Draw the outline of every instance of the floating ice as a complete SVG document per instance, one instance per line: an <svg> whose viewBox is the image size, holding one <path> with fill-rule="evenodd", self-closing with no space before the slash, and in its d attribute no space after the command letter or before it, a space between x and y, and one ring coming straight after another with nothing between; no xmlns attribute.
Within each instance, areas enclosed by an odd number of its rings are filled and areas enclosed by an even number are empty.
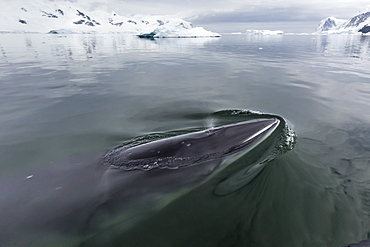
<svg viewBox="0 0 370 247"><path fill-rule="evenodd" d="M142 33L138 35L139 37L144 38L187 38L210 37L220 37L220 34L205 30L204 28L200 27L194 27L189 23L184 21L179 23L174 22L163 25L156 28L151 32Z"/></svg>
<svg viewBox="0 0 370 247"><path fill-rule="evenodd" d="M283 35L284 32L280 30L246 30L246 34L259 35Z"/></svg>

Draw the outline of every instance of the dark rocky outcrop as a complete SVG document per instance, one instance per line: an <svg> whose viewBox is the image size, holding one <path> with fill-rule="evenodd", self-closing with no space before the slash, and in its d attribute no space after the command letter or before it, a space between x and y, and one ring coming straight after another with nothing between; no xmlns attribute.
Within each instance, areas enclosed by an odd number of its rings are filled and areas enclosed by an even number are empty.
<svg viewBox="0 0 370 247"><path fill-rule="evenodd" d="M359 30L359 32L366 33L370 32L370 26L369 25L365 25L364 27Z"/></svg>
<svg viewBox="0 0 370 247"><path fill-rule="evenodd" d="M58 16L54 15L55 14L44 12L46 11L40 11L44 14L42 15L45 16L49 18L58 18Z"/></svg>

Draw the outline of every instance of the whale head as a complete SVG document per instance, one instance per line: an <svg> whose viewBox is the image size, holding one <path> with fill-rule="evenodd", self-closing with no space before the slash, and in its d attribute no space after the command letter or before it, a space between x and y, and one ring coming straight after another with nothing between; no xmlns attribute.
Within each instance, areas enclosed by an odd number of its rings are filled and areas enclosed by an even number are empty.
<svg viewBox="0 0 370 247"><path fill-rule="evenodd" d="M124 146L108 153L104 158L104 164L127 170L141 169L142 170L150 170L154 168L177 168L191 165L208 160L219 159L241 151L247 151L251 149L267 138L278 126L280 122L276 117L269 119L256 119L213 128L158 140L135 146L129 147Z"/></svg>

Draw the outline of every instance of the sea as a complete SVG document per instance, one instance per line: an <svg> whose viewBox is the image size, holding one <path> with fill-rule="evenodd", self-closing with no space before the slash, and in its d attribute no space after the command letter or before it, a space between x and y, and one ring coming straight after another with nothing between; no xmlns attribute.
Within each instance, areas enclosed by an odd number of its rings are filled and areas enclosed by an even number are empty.
<svg viewBox="0 0 370 247"><path fill-rule="evenodd" d="M219 38L179 38L143 39L134 36L119 34L2 34L0 36L0 178L3 182L22 174L24 181L35 181L39 170L51 170L54 164L65 164L77 157L89 157L114 149L139 138L146 140L168 133L189 132L242 121L255 115L275 115L284 119L294 139L294 145L267 162L262 170L250 181L222 196L212 193L213 183L206 183L161 197L160 193L140 203L147 204L136 212L138 217L110 215L110 221L102 216L94 218L94 227L77 231L70 231L68 212L60 213L54 224L39 218L46 218L59 208L55 200L48 211L30 211L40 204L39 198L20 194L16 179L11 180L15 185L1 187L0 212L15 220L12 224L0 226L0 245L5 246L250 246L339 246L370 238L370 36L352 35L311 35L305 34L268 35L224 34ZM59 200L69 202L70 208L79 201L72 191ZM84 218L83 224L89 224L96 211ZM17 199L14 207L7 202L9 196ZM86 213L84 205L77 207L81 214ZM85 181L84 172L74 179ZM48 204L46 192L41 203ZM133 187L125 186L121 191L130 191ZM55 191L64 189L56 184ZM88 193L89 186L81 187ZM26 217L32 220L22 223ZM39 222L48 222L46 227Z"/></svg>

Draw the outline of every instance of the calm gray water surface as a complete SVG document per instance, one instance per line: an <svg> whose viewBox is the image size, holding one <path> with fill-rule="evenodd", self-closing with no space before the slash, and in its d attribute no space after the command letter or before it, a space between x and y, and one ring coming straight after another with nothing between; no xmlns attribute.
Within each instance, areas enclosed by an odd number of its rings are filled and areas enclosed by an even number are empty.
<svg viewBox="0 0 370 247"><path fill-rule="evenodd" d="M248 109L280 115L288 121L298 137L295 148L272 162L246 194L228 202L236 210L224 210L221 206L215 211L221 215L217 220L205 210L196 216L203 222L210 222L196 227L192 221L182 224L181 235L173 229L159 229L152 235L162 235L161 240L168 239L169 246L236 246L337 246L367 238L370 234L369 216L370 202L370 71L370 36L260 36L226 35L218 39L168 39L146 40L120 35L78 35L0 34L0 176L9 176L20 171L73 157L109 150L132 138L150 133L206 127L215 124L211 114L219 110L232 109ZM171 215L171 207L168 214L162 212L141 229L152 229ZM225 235L221 238L219 229L212 233L212 226L225 224ZM189 212L195 212L198 204L184 199ZM140 231L132 230L132 236L140 237ZM160 240L152 236L153 244Z"/></svg>

